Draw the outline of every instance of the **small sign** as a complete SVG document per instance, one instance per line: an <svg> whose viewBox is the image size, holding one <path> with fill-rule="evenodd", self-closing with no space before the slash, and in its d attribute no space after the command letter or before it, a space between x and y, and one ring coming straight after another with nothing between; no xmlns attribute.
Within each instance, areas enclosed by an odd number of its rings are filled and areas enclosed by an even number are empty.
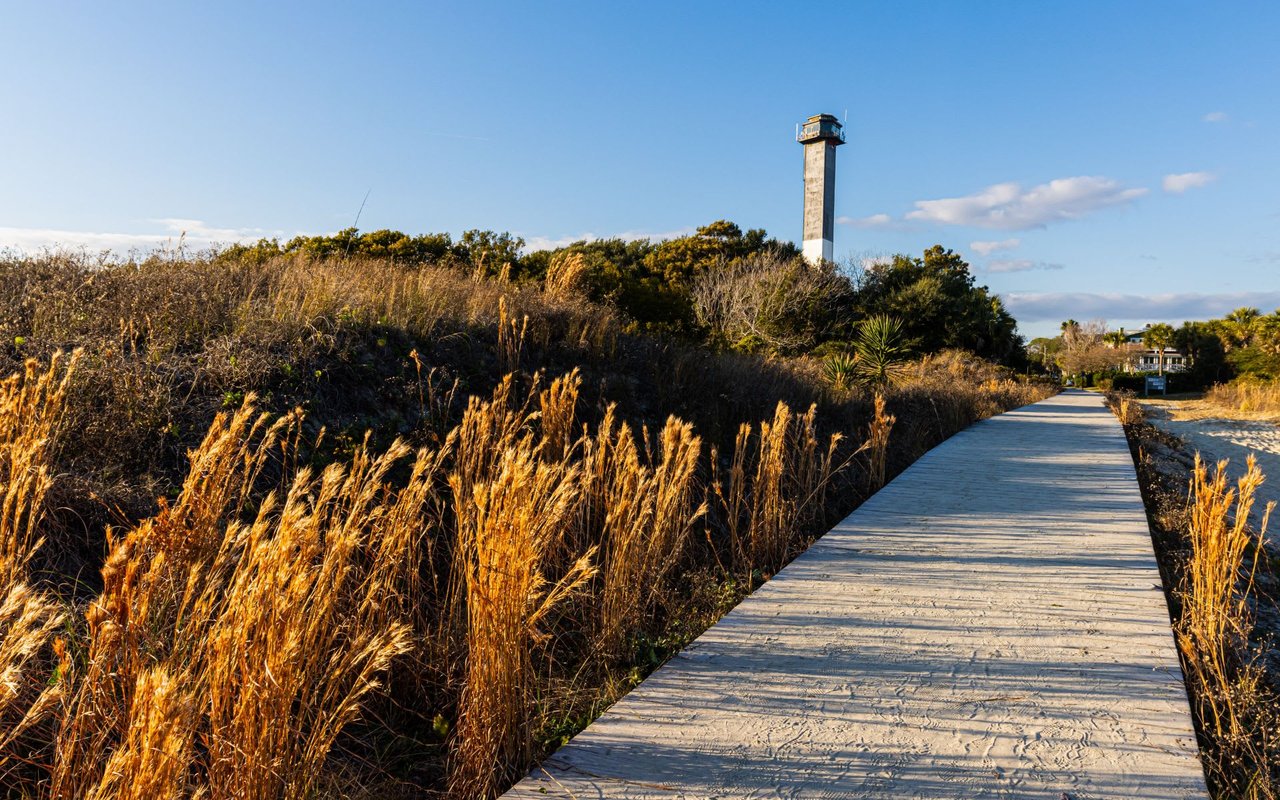
<svg viewBox="0 0 1280 800"><path fill-rule="evenodd" d="M1146 376L1146 394L1159 391L1162 394L1166 394L1166 377L1162 376Z"/></svg>

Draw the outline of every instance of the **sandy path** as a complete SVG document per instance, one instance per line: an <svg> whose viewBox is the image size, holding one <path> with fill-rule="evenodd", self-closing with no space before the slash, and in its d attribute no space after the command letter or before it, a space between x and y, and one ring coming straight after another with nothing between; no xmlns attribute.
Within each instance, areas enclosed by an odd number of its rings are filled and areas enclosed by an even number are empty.
<svg viewBox="0 0 1280 800"><path fill-rule="evenodd" d="M1241 475L1248 455L1253 454L1268 480L1258 493L1258 502L1250 518L1256 526L1260 522L1262 510L1267 501L1280 502L1280 424L1262 419L1229 419L1223 411L1198 400L1172 400L1152 399L1141 401L1152 424L1182 440L1190 452L1200 452L1203 459L1211 463L1224 459L1229 459L1228 472L1233 478ZM1280 546L1280 517L1267 534L1272 547Z"/></svg>
<svg viewBox="0 0 1280 800"><path fill-rule="evenodd" d="M1131 458L1121 428L1096 395L1070 392L973 426L927 454L514 788L510 798L1023 798L1039 800L1206 798L1188 707Z"/></svg>

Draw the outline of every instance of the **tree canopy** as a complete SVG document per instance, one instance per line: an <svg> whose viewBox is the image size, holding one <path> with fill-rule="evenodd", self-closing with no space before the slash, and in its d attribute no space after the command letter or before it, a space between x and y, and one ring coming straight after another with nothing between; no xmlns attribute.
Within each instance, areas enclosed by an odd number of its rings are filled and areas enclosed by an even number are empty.
<svg viewBox="0 0 1280 800"><path fill-rule="evenodd" d="M936 244L918 257L897 254L889 262L868 266L858 282L857 302L859 317L885 313L903 321L905 335L921 351L932 352L946 348L960 348L1006 363L1021 361L1023 342L1016 332L1016 322L1004 307L1000 298L975 282L968 263L957 253Z"/></svg>

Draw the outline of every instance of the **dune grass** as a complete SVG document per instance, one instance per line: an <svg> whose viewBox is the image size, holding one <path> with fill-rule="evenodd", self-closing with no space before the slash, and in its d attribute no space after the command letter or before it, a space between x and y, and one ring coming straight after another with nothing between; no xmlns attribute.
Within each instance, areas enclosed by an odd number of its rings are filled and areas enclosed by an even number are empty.
<svg viewBox="0 0 1280 800"><path fill-rule="evenodd" d="M1205 401L1224 409L1252 414L1280 415L1280 381L1268 381L1244 378L1232 381L1226 384L1216 384L1205 393Z"/></svg>
<svg viewBox="0 0 1280 800"><path fill-rule="evenodd" d="M1179 590L1182 614L1175 627L1201 729L1211 745L1205 753L1219 796L1269 800L1280 797L1280 696L1269 682L1254 635L1254 603L1258 566L1263 559L1265 535L1273 504L1268 505L1258 530L1250 530L1248 522L1257 489L1265 479L1251 456L1243 475L1231 486L1224 461L1209 469L1197 456L1191 480L1188 527L1190 551Z"/></svg>
<svg viewBox="0 0 1280 800"><path fill-rule="evenodd" d="M410 270L380 262L284 260L252 266L193 259L101 266L39 259L0 267L0 291L9 292L5 332L26 331L7 355L20 369L0 385L0 467L4 477L0 580L0 778L10 791L37 798L234 796L247 798L493 796L786 562L866 494L941 438L977 419L1045 394L959 352L913 365L914 375L880 399L825 386L817 364L716 355L625 335L610 312L575 295L575 265L559 265L551 291L443 270ZM55 355L57 346L78 346L75 356Z"/></svg>
<svg viewBox="0 0 1280 800"><path fill-rule="evenodd" d="M1112 393L1108 399L1130 436L1167 586L1173 587L1169 596L1174 630L1201 745L1202 759L1213 797L1264 800L1280 799L1280 689L1267 671L1262 650L1275 645L1256 631L1256 605L1266 601L1258 582L1259 570L1267 568L1266 535L1273 504L1268 505L1256 530L1248 526L1257 491L1265 479L1252 456L1237 481L1228 480L1226 461L1209 466L1196 454L1186 482L1179 486L1170 476L1171 464L1155 465L1149 450L1170 446L1145 420L1141 405L1126 393Z"/></svg>

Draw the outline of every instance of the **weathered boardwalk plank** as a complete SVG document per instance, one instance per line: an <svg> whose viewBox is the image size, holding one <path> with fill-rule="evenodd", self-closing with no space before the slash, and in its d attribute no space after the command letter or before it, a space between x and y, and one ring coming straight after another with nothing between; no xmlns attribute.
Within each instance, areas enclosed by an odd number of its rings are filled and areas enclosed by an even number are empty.
<svg viewBox="0 0 1280 800"><path fill-rule="evenodd" d="M1073 391L975 425L931 451L510 791L509 798L1029 798L1059 800L1203 798L1207 795L1141 498L1123 432L1096 396Z"/></svg>

